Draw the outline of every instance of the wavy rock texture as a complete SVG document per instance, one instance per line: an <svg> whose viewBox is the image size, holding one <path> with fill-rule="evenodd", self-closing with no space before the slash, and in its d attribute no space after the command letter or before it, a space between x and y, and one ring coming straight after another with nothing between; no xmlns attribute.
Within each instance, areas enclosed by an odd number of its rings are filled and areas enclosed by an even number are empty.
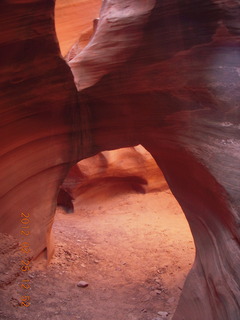
<svg viewBox="0 0 240 320"><path fill-rule="evenodd" d="M163 1L149 0L104 0L95 35L87 46L69 62L79 91L80 109L77 103L75 90L70 72L59 56L59 51L55 39L53 21L53 1L11 0L1 2L0 8L3 17L1 29L1 138L1 231L18 236L20 212L30 212L32 233L31 241L34 253L38 254L46 247L53 217L58 189L72 163L101 151L140 144L150 151L162 170L172 191L186 214L194 237L197 252L194 266L186 282L173 320L238 320L240 316L239 270L240 260L239 236L240 188L239 148L240 144L240 87L240 53L239 1L197 0L169 0Z"/></svg>
<svg viewBox="0 0 240 320"><path fill-rule="evenodd" d="M64 56L68 53L74 42L78 42L81 49L88 43L90 38L93 31L93 20L98 18L100 9L101 8L102 0L57 0L55 6L55 21L56 31L59 42L62 55Z"/></svg>
<svg viewBox="0 0 240 320"><path fill-rule="evenodd" d="M86 207L95 202L99 203L103 202L107 199L114 197L120 194L133 193L143 193L167 190L168 186L161 171L152 157L141 145L129 148L125 148L112 151L107 151L101 152L93 157L88 158L81 161L71 168L61 187L58 197L58 205L62 206L67 212L73 212L73 200L77 198L77 202L81 203L81 206L85 205Z"/></svg>
<svg viewBox="0 0 240 320"><path fill-rule="evenodd" d="M54 1L1 1L0 8L2 17L0 29L1 59L0 99L1 103L1 156L0 160L1 174L0 192L1 202L1 232L6 232L19 238L21 227L20 221L22 212L30 214L30 227L31 235L21 240L28 241L35 256L45 249L49 241L51 227L55 210L56 199L59 186L77 156L77 146L75 142L75 133L77 124L73 121L78 113L76 91L69 68L59 56L59 50L55 35L53 15Z"/></svg>
<svg viewBox="0 0 240 320"><path fill-rule="evenodd" d="M163 171L170 187L183 209L189 222L195 240L196 250L196 258L194 266L186 282L174 319L213 320L240 319L239 269L240 261L239 247L240 177L240 123L240 93L240 49L239 2L217 1L132 1L104 1L97 29L94 36L88 45L69 62L80 94L80 99L89 107L92 124L92 138L95 148L99 150L140 143L149 150Z"/></svg>

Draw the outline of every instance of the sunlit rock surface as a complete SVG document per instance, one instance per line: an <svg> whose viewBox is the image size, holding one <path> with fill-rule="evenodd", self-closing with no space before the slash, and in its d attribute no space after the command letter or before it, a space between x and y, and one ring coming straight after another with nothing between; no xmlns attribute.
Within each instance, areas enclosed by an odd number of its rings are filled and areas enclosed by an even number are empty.
<svg viewBox="0 0 240 320"><path fill-rule="evenodd" d="M68 52L75 42L79 44L82 49L88 42L93 32L94 26L93 20L98 18L102 2L102 0L57 0L55 6L55 23L56 31L58 38L62 55L65 56Z"/></svg>
<svg viewBox="0 0 240 320"><path fill-rule="evenodd" d="M143 193L167 190L168 186L161 171L152 157L141 145L129 148L124 148L112 151L104 151L90 158L82 160L72 167L68 175L63 182L58 198L58 205L62 206L67 212L73 211L72 204L72 200L77 198L82 203L92 203L96 200L98 203L101 199L103 201L110 197L114 197L126 193Z"/></svg>
<svg viewBox="0 0 240 320"><path fill-rule="evenodd" d="M65 63L60 59L54 33L53 10L53 1L10 0L0 3L2 17L1 24L1 154L1 231L17 237L20 226L20 212L30 212L32 233L30 240L35 255L40 253L47 245L56 204L58 189L72 164L86 157L105 150L141 144L152 154L162 170L172 191L186 214L195 240L196 258L194 266L186 282L173 320L238 320L240 316L239 270L240 260L239 240L240 184L240 105L240 53L239 1L195 0L178 1L104 0L96 32L89 44L69 62L78 90L78 105L72 77Z"/></svg>

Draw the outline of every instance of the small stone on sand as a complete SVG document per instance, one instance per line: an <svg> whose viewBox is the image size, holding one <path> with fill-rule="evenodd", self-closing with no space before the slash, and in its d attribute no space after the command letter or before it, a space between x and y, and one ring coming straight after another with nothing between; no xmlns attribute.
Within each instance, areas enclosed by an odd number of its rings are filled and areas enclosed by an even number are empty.
<svg viewBox="0 0 240 320"><path fill-rule="evenodd" d="M88 286L88 283L84 281L79 281L81 282L78 282L77 286L83 288L84 288Z"/></svg>

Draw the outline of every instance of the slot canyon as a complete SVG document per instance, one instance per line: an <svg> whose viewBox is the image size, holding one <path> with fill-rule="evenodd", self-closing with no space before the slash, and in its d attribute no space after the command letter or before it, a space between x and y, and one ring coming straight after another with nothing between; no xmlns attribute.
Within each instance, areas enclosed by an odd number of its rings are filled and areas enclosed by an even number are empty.
<svg viewBox="0 0 240 320"><path fill-rule="evenodd" d="M0 132L1 139L0 284L0 319L95 320L240 320L240 47L240 0L1 0L0 7L2 17L0 32L1 51Z"/></svg>

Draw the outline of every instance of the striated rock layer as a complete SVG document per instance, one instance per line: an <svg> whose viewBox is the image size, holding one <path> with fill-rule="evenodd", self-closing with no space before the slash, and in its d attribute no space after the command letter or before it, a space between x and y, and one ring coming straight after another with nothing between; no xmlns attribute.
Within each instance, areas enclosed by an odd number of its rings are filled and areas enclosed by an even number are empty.
<svg viewBox="0 0 240 320"><path fill-rule="evenodd" d="M1 53L1 77L0 81L1 125L0 131L1 141L1 156L0 160L1 174L0 192L1 210L1 232L6 232L19 238L21 234L21 213L30 214L30 236L23 236L21 240L29 242L34 255L38 254L45 249L49 241L51 227L55 210L58 189L73 162L77 158L76 130L81 120L76 120L76 113L79 117L80 113L76 103L77 99L76 91L69 68L60 57L59 50L55 35L53 15L54 1L1 1L0 8L2 17L0 31Z"/></svg>
<svg viewBox="0 0 240 320"><path fill-rule="evenodd" d="M73 43L77 41L81 48L85 46L88 42L90 38L93 31L93 20L98 17L102 1L103 0L57 0L55 6L55 21L56 31L59 42L61 52L64 57L67 54Z"/></svg>
<svg viewBox="0 0 240 320"><path fill-rule="evenodd" d="M73 212L74 208L72 201L76 199L82 205L89 206L89 204L103 202L107 199L126 193L146 193L167 190L168 186L161 171L152 157L141 145L129 148L124 148L112 151L107 151L101 152L93 157L82 160L72 167L64 181L59 192L57 204L65 209L66 212Z"/></svg>
<svg viewBox="0 0 240 320"><path fill-rule="evenodd" d="M187 279L173 320L238 320L240 316L240 271L239 222L240 202L240 105L240 48L239 1L197 0L148 0L104 0L97 28L89 44L69 62L79 92L77 97L70 72L64 61L59 58L59 49L55 39L53 16L53 0L5 0L0 5L2 16L0 32L1 50L1 160L1 231L15 236L19 236L20 212L30 212L32 233L29 239L35 256L47 246L59 187L72 164L81 159L105 150L141 144L151 153L162 170L171 189L184 211L190 225L196 245L196 257L194 266Z"/></svg>
<svg viewBox="0 0 240 320"><path fill-rule="evenodd" d="M215 320L240 319L240 257L239 250L240 174L240 89L240 47L239 2L217 1L132 1L104 1L97 29L94 36L88 45L69 62L81 100L90 110L93 146L98 150L107 149L140 143L151 153L163 171L170 187L185 213L194 236L196 248L196 258L194 266L186 282L174 319Z"/></svg>

